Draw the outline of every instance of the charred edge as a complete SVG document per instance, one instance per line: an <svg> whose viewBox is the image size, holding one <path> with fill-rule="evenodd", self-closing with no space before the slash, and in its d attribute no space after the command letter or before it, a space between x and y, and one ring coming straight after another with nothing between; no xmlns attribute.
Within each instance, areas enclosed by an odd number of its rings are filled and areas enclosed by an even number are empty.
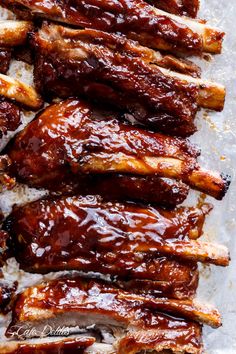
<svg viewBox="0 0 236 354"><path fill-rule="evenodd" d="M230 186L232 179L230 175L224 173L220 173L222 174L220 175L222 179L223 183L223 187L220 192L217 198L218 200L222 200L223 198L226 194Z"/></svg>

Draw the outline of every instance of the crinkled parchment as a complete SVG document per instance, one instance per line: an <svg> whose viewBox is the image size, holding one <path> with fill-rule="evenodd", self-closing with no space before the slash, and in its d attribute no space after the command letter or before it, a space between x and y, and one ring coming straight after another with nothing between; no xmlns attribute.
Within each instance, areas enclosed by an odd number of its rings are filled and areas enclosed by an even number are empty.
<svg viewBox="0 0 236 354"><path fill-rule="evenodd" d="M212 24L226 31L223 54L213 57L211 61L196 60L203 70L203 78L207 78L225 85L227 89L227 97L224 111L220 113L200 111L197 118L198 132L190 139L201 147L202 153L200 161L203 166L216 170L226 172L232 176L232 183L228 193L222 202L215 201L211 198L206 199L214 205L214 209L206 222L204 238L209 241L221 243L227 246L231 253L231 265L227 268L223 268L211 266L201 266L201 277L198 298L203 301L213 304L221 311L223 318L223 326L217 330L204 328L204 340L208 354L236 354L236 204L236 183L235 178L236 162L236 0L201 0L201 6L200 17L208 20ZM13 203L22 203L40 196L43 192L33 191L23 187L0 195L0 205L7 213ZM5 269L5 273L8 280L20 279L20 289L36 282L44 277L37 275L26 275L23 271L18 271L15 263L11 260ZM16 62L11 66L10 74L28 83L32 82L32 76L30 68L26 64ZM193 205L197 197L197 193L193 191L186 204ZM30 120L31 116L24 117L24 123ZM4 328L5 319L2 319L2 333ZM1 16L6 18L8 14L4 11Z"/></svg>

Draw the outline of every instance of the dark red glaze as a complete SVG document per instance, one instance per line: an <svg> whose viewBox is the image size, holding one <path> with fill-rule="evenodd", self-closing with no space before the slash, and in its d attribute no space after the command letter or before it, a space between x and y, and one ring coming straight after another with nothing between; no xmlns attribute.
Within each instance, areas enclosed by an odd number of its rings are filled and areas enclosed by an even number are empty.
<svg viewBox="0 0 236 354"><path fill-rule="evenodd" d="M173 13L177 15L184 15L192 17L196 17L199 9L199 0L148 0L152 5L157 7L168 12Z"/></svg>
<svg viewBox="0 0 236 354"><path fill-rule="evenodd" d="M128 44L125 37L94 30L73 30L59 26L49 25L44 25L32 42L36 49L35 78L37 87L46 98L53 96L68 97L81 94L94 101L121 109L125 113L130 114L139 123L167 133L184 136L190 135L196 130L194 120L197 110L197 100L199 89L196 84L184 82L176 78L165 75L160 71L157 65L153 65L142 58L141 50L127 51Z"/></svg>
<svg viewBox="0 0 236 354"><path fill-rule="evenodd" d="M8 71L11 59L11 50L2 48L0 48L0 73L4 74Z"/></svg>
<svg viewBox="0 0 236 354"><path fill-rule="evenodd" d="M201 209L182 208L172 211L143 207L131 203L123 204L102 202L99 198L89 197L72 197L56 199L46 199L34 202L15 210L5 222L4 227L11 235L11 249L14 249L14 254L21 267L27 271L43 273L54 270L75 269L87 272L94 271L115 276L126 281L131 279L152 280L160 283L153 283L152 289L154 293L174 297L192 296L195 292L198 280L198 274L196 264L167 257L156 252L173 253L167 247L174 243L184 245L189 239L201 236L205 215L209 210L206 205ZM123 283L124 287L130 285ZM148 290L149 285L145 283ZM136 288L139 289L138 282ZM181 257L184 258L184 252Z"/></svg>
<svg viewBox="0 0 236 354"><path fill-rule="evenodd" d="M164 15L158 15L153 7L146 2L141 0L109 0L111 1L91 0L80 1L70 0L60 2L56 0L2 0L1 3L14 11L24 18L41 17L67 23L77 27L86 28L92 28L104 31L124 33L132 38L138 38L140 42L147 43L152 47L162 47L169 50L183 52L198 53L202 51L203 44L201 36L196 32L192 31L188 26L178 22Z"/></svg>
<svg viewBox="0 0 236 354"><path fill-rule="evenodd" d="M103 154L105 160L116 161L116 155L122 153L128 156L134 156L142 161L144 156L172 157L183 161L186 175L194 168L199 151L187 141L158 134L142 130L128 125L122 124L113 119L107 120L102 120L96 119L96 113L86 104L77 100L68 100L49 107L24 129L17 137L13 145L9 148L8 153L12 161L11 171L19 180L32 186L49 188L58 183L62 183L63 179L67 181L72 174L77 175L83 173L89 156L95 156L98 154Z"/></svg>
<svg viewBox="0 0 236 354"><path fill-rule="evenodd" d="M0 98L0 138L1 138L9 132L14 131L18 128L21 123L20 109L14 104L10 102L8 102L5 98L1 97Z"/></svg>
<svg viewBox="0 0 236 354"><path fill-rule="evenodd" d="M70 279L65 278L47 282L28 289L18 297L13 313L12 321L7 331L7 335L14 333L14 329L19 327L24 323L28 328L32 327L37 328L45 320L49 323L53 323L57 317L67 313L66 317L59 317L65 326L71 326L74 322L75 314L77 317L77 325L83 326L96 324L99 329L99 325L112 326L119 326L125 328L129 326L134 329L140 329L166 331L173 334L173 341L175 332L181 332L181 337L183 341L180 346L187 344L200 350L201 346L201 326L194 322L188 321L168 315L160 313L158 310L154 310L153 306L148 299L134 296L115 288L104 282L78 278Z"/></svg>
<svg viewBox="0 0 236 354"><path fill-rule="evenodd" d="M51 342L43 342L35 344L34 343L20 342L19 343L15 342L11 343L12 342L6 342L6 348L4 348L4 344L0 344L0 351L2 347L5 354L64 354L83 354L87 352L86 349L90 347L94 343L95 339L91 337L85 337L80 338L64 339Z"/></svg>
<svg viewBox="0 0 236 354"><path fill-rule="evenodd" d="M69 177L68 184L65 180L65 187L61 184L52 186L53 190L58 192L59 189L63 194L74 193L84 195L88 194L97 195L101 195L106 200L113 201L111 200L124 201L140 201L146 203L152 203L172 208L181 203L187 198L189 190L188 186L180 181L176 181L171 179L158 177L159 176L145 176L147 177L116 174L111 174L109 175L87 175L73 178Z"/></svg>

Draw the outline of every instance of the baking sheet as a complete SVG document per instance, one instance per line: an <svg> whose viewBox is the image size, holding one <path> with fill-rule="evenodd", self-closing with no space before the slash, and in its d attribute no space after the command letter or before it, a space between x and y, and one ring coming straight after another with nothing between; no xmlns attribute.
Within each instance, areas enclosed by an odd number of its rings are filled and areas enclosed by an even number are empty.
<svg viewBox="0 0 236 354"><path fill-rule="evenodd" d="M228 193L222 202L215 201L211 198L206 199L215 206L205 226L205 239L214 242L222 243L230 249L232 259L229 268L224 268L209 266L202 266L200 284L197 299L213 304L221 311L223 318L223 326L217 330L204 328L204 342L208 354L236 354L236 332L235 328L236 314L236 193L235 173L236 169L236 1L212 0L201 0L201 9L199 17L207 19L210 23L223 29L226 33L223 54L213 57L211 61L201 60L195 60L203 69L203 78L207 78L226 85L227 91L225 110L221 113L201 111L198 115L197 120L198 132L190 139L201 147L202 153L200 160L202 166L228 173L232 176L232 183ZM45 193L20 186L14 190L0 195L0 207L8 214L13 203L24 203L29 200L36 199ZM30 284L37 283L43 276L35 275L27 275L23 272L17 270L17 265L14 260L10 260L5 268L5 273L8 280L20 280L20 289ZM10 74L28 83L32 81L31 70L29 66L15 61L10 70ZM185 204L192 205L196 202L198 195L193 191ZM27 114L24 119L24 125L32 119L32 115ZM8 12L0 10L1 18L7 18ZM7 319L1 317L2 333Z"/></svg>

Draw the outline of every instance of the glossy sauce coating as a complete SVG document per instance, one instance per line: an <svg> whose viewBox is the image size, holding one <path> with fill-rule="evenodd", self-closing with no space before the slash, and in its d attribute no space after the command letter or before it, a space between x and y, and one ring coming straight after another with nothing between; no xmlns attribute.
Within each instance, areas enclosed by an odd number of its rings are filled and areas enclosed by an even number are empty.
<svg viewBox="0 0 236 354"><path fill-rule="evenodd" d="M133 116L135 120L141 124L149 126L156 130L160 130L166 133L185 136L190 135L195 131L194 120L197 110L197 100L199 89L196 83L189 83L174 77L163 74L156 65L152 65L144 60L142 56L127 52L126 41L125 37L94 30L73 30L59 26L51 25L45 25L34 37L32 42L36 49L35 79L37 87L45 97L58 96L65 98L80 94L92 100L116 107Z"/></svg>
<svg viewBox="0 0 236 354"><path fill-rule="evenodd" d="M125 154L129 157L134 157L143 161L145 156L168 157L179 159L183 162L186 174L195 167L198 150L187 141L158 134L146 131L127 125L118 123L115 119L105 120L96 119L96 113L86 104L77 100L68 100L49 107L24 129L17 137L15 141L8 151L9 156L12 161L11 171L19 180L32 186L49 187L59 180L68 179L68 174L78 175L84 171L83 168L90 156L95 156L98 154L103 154L105 162L107 156L108 161L116 161L116 157L120 154Z"/></svg>
<svg viewBox="0 0 236 354"><path fill-rule="evenodd" d="M16 0L2 0L1 2L25 18L31 18L33 15L71 24L74 26L85 28L91 28L111 32L118 32L123 33L133 38L137 38L144 43L149 43L149 46L158 48L161 47L173 50L196 53L201 52L203 44L201 36L196 32L192 31L188 26L178 22L164 15L157 14L153 8L147 2L140 0L121 0L117 1L113 0L107 1L94 0L76 1L72 0L61 2L54 0Z"/></svg>
<svg viewBox="0 0 236 354"><path fill-rule="evenodd" d="M118 325L126 328L130 326L136 329L151 329L161 331L171 331L174 336L176 329L184 334L183 341L179 344L184 345L185 343L197 348L201 348L201 327L199 324L170 316L159 312L149 308L149 300L136 297L126 298L127 294L108 285L107 283L86 279L77 278L73 279L64 278L45 283L28 289L18 297L13 313L13 319L8 329L8 333L15 327L29 320L28 325L37 326L37 323L45 319L50 320L50 318L59 316L61 314L75 313L80 316L83 323L94 324ZM70 327L71 320L69 315L64 321ZM83 315L87 317L83 321ZM98 318L93 316L99 315Z"/></svg>
<svg viewBox="0 0 236 354"><path fill-rule="evenodd" d="M125 265L125 260L128 264L129 253L140 252L148 253L150 251L167 253L172 243L183 243L191 238L197 238L201 236L205 215L209 210L208 205L200 209L182 208L172 211L144 207L131 204L106 203L95 197L89 196L85 197L69 197L52 200L46 199L34 202L15 210L7 220L4 228L10 233L15 250L15 255L20 264L25 268L39 270L61 269L65 267L71 269L84 269L91 270L89 263L98 257L97 262L106 260L108 266L100 267L103 272L110 267L112 275L120 267L114 267L113 272L111 265L114 260L113 254L121 253L120 264L122 264L122 253L124 258L124 275L128 274L129 266ZM159 268L159 275L166 267L166 274L172 267L171 262L168 270L168 262L163 258L164 269L161 258L157 259L155 272ZM136 265L143 262L133 255ZM88 265L80 266L84 259L88 259ZM146 277L144 267L142 278ZM151 273L150 279L155 279L153 274ZM122 275L122 269L117 273ZM147 265L146 272L150 273ZM150 263L150 270L154 266Z"/></svg>

